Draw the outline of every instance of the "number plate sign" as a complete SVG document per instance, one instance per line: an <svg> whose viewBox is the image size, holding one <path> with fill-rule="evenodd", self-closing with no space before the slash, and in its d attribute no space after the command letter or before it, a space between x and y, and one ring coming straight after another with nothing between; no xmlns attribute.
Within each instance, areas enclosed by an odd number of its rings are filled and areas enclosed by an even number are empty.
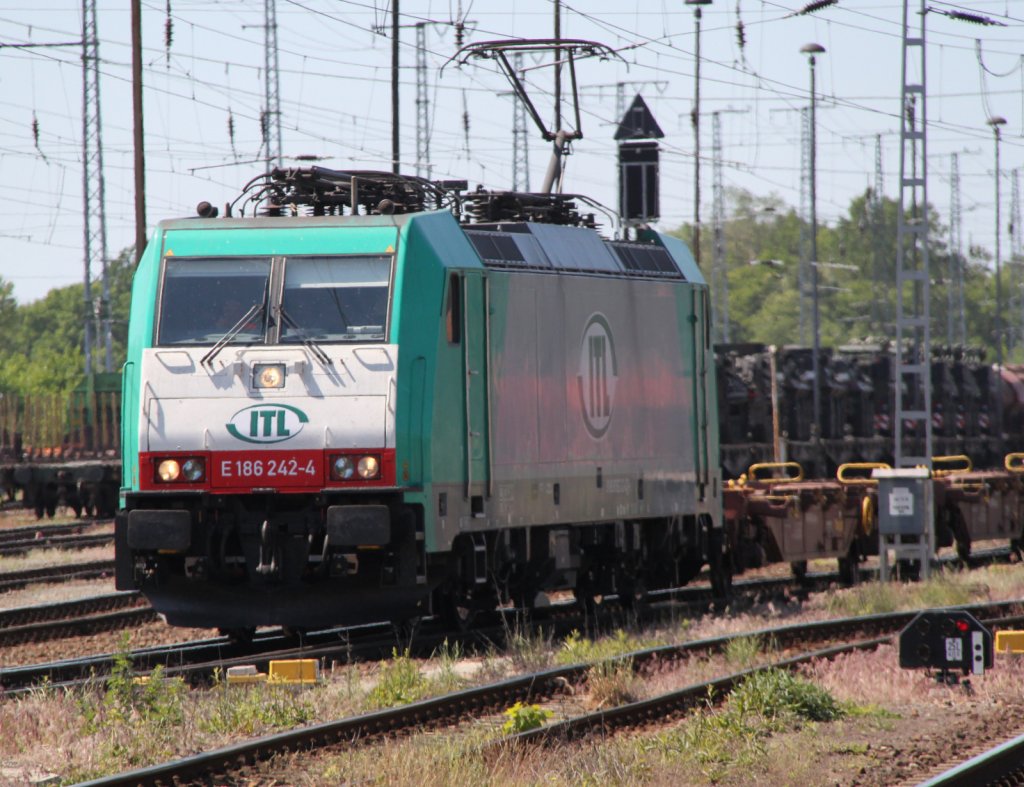
<svg viewBox="0 0 1024 787"><path fill-rule="evenodd" d="M214 488L246 488L261 487L270 488L319 487L323 485L324 473L324 453L318 450L295 450L291 451L252 451L216 452L211 457L211 483Z"/></svg>

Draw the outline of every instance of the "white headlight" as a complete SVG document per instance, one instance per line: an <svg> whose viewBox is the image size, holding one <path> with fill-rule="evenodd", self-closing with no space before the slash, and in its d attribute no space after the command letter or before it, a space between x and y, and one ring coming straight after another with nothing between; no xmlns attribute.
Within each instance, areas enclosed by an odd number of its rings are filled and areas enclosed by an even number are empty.
<svg viewBox="0 0 1024 787"><path fill-rule="evenodd" d="M165 482L171 482L177 480L181 473L181 467L178 461L171 459L165 459L159 463L157 471L159 478Z"/></svg>
<svg viewBox="0 0 1024 787"><path fill-rule="evenodd" d="M357 468L358 474L362 478L367 480L378 477L380 468L378 459L374 456L368 456L360 457Z"/></svg>
<svg viewBox="0 0 1024 787"><path fill-rule="evenodd" d="M253 387L257 389L274 389L283 388L285 383L285 364L255 364L253 368Z"/></svg>

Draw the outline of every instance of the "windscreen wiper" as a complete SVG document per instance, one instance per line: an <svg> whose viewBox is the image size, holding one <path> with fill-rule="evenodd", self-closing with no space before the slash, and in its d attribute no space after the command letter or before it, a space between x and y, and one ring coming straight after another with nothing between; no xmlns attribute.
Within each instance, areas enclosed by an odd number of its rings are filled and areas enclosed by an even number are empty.
<svg viewBox="0 0 1024 787"><path fill-rule="evenodd" d="M296 332L300 341L314 356L323 366L331 366L331 360L328 354L314 341L304 335L305 331L286 313L282 306L277 306L275 310L281 321Z"/></svg>
<svg viewBox="0 0 1024 787"><path fill-rule="evenodd" d="M248 311L220 338L205 356L201 360L201 365L211 366L215 358L224 347L241 332L243 328L259 314L262 314L265 308L266 298L266 291L263 299L252 304Z"/></svg>

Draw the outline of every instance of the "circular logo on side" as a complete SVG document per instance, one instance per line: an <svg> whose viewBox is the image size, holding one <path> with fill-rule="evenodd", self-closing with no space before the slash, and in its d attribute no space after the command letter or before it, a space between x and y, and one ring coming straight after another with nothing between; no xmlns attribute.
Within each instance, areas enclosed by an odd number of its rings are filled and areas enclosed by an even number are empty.
<svg viewBox="0 0 1024 787"><path fill-rule="evenodd" d="M577 379L581 410L586 429L593 438L600 439L604 437L611 423L618 372L613 336L606 317L600 313L594 313L589 317L582 335Z"/></svg>

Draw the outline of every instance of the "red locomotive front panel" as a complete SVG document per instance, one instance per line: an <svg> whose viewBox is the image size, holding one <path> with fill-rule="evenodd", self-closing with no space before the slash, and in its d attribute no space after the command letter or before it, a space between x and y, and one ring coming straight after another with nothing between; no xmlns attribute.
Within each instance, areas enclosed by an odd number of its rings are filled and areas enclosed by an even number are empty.
<svg viewBox="0 0 1024 787"><path fill-rule="evenodd" d="M299 488L320 487L324 484L324 452L315 450L292 450L288 451L240 451L218 452L211 457L210 477L212 490L242 487L249 488L269 487L276 488Z"/></svg>

